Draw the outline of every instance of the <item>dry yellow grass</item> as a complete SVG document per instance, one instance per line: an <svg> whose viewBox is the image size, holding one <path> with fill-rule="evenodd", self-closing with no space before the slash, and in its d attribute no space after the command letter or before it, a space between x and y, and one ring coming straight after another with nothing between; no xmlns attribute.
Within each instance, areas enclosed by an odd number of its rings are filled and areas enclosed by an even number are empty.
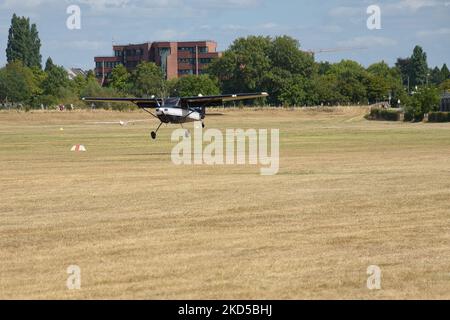
<svg viewBox="0 0 450 320"><path fill-rule="evenodd" d="M207 126L218 128L280 128L280 172L277 176L262 177L255 166L174 166L170 159L172 126L162 129L156 143L147 137L157 121L129 126L84 124L88 121L147 118L144 113L86 112L64 113L0 113L0 298L115 299L129 298L146 299L307 299L450 298L450 124L412 124L365 121L362 109L342 108L334 112L290 110L244 111L225 111L223 116L207 117ZM370 291L366 287L368 265L379 265L382 270L382 290ZM81 290L66 289L67 267L73 264L81 267ZM70 146L78 143L86 145L88 153L69 153Z"/></svg>

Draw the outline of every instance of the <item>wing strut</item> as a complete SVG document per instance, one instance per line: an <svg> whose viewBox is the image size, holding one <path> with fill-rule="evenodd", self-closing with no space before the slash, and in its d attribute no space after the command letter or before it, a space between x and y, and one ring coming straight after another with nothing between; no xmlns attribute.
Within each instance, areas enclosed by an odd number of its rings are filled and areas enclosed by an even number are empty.
<svg viewBox="0 0 450 320"><path fill-rule="evenodd" d="M150 111L145 108L142 108L143 110L151 115L157 119L159 119L157 116Z"/></svg>

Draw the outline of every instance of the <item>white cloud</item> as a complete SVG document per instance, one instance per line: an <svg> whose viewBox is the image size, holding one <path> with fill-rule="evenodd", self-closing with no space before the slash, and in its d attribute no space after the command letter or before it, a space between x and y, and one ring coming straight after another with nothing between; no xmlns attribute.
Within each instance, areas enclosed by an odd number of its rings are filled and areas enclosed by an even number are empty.
<svg viewBox="0 0 450 320"><path fill-rule="evenodd" d="M6 9L15 9L28 8L32 8L36 7L53 3L56 3L56 0L23 0L19 1L15 0L3 0L3 4L0 7Z"/></svg>
<svg viewBox="0 0 450 320"><path fill-rule="evenodd" d="M389 11L397 11L402 10L402 11L406 10L415 12L421 9L425 8L442 7L446 7L450 6L450 2L447 0L402 0L397 2L386 5L384 8Z"/></svg>
<svg viewBox="0 0 450 320"><path fill-rule="evenodd" d="M440 36L443 36L450 35L450 28L439 28L441 29L429 30L424 30L417 32L417 35L420 37Z"/></svg>
<svg viewBox="0 0 450 320"><path fill-rule="evenodd" d="M361 37L356 37L349 40L341 41L337 42L339 46L352 47L365 47L369 48L376 47L382 47L395 46L397 43L397 41L393 39L384 37L370 36L359 36Z"/></svg>
<svg viewBox="0 0 450 320"><path fill-rule="evenodd" d="M329 11L329 15L335 17L351 17L359 15L363 15L366 13L366 9L361 7L341 6L333 8Z"/></svg>
<svg viewBox="0 0 450 320"><path fill-rule="evenodd" d="M227 31L237 31L248 30L248 28L240 25L232 24L227 24L222 26L221 25L221 29Z"/></svg>
<svg viewBox="0 0 450 320"><path fill-rule="evenodd" d="M222 9L234 9L254 7L260 6L263 0L64 0L68 5L75 4L84 5L94 11L101 11L117 9L125 9L129 10L142 9L166 9L189 10ZM3 4L0 4L0 8L9 9L16 9L44 7L53 4L61 4L61 0L2 0Z"/></svg>
<svg viewBox="0 0 450 320"><path fill-rule="evenodd" d="M320 29L321 31L329 33L339 33L343 31L343 28L337 25L324 25L326 26L321 26Z"/></svg>
<svg viewBox="0 0 450 320"><path fill-rule="evenodd" d="M267 22L269 23L265 23L261 25L259 25L259 28L264 29L273 29L278 27L278 25L277 24L272 22Z"/></svg>
<svg viewBox="0 0 450 320"><path fill-rule="evenodd" d="M82 40L75 40L73 41L47 41L46 46L51 49L57 49L64 48L76 50L85 50L96 51L107 48L110 49L111 45L111 42L104 41Z"/></svg>
<svg viewBox="0 0 450 320"><path fill-rule="evenodd" d="M164 29L162 30L158 30L154 32L153 31L153 36L160 40L161 41L174 41L184 39L189 34L185 31L180 31L173 29Z"/></svg>
<svg viewBox="0 0 450 320"><path fill-rule="evenodd" d="M191 1L188 2L191 2L191 7L204 8L243 8L256 7L260 5L264 1L260 0L195 0Z"/></svg>
<svg viewBox="0 0 450 320"><path fill-rule="evenodd" d="M264 30L264 32L269 32L269 33L278 31L282 30L286 31L290 28L283 26L277 24L273 22L269 22L265 23L256 25L245 26L237 24L227 24L220 26L221 30L225 31L234 32L247 32L252 33L257 32L261 30Z"/></svg>
<svg viewBox="0 0 450 320"><path fill-rule="evenodd" d="M396 14L400 12L416 12L420 10L420 9L429 8L450 7L450 0L400 0L395 2L391 1L385 4L383 2L379 3L383 15L384 13L391 14ZM362 5L346 6L340 6L333 8L329 11L329 15L333 17L342 17L346 18L366 15L366 9L368 5L368 2Z"/></svg>

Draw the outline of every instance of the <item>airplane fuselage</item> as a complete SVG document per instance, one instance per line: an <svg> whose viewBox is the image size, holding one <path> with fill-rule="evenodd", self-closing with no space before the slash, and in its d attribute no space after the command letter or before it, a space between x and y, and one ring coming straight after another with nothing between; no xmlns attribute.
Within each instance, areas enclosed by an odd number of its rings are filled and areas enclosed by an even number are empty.
<svg viewBox="0 0 450 320"><path fill-rule="evenodd" d="M162 123L168 123L179 124L188 122L201 121L203 116L198 112L193 110L188 109L184 109L177 107L158 107L156 110L156 115Z"/></svg>

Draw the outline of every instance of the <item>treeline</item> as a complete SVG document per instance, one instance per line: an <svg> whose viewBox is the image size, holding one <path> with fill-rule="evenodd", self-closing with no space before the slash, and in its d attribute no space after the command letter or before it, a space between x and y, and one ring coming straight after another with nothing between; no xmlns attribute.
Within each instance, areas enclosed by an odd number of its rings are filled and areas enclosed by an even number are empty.
<svg viewBox="0 0 450 320"><path fill-rule="evenodd" d="M70 80L65 69L53 63L52 59L48 58L43 69L41 65L40 42L37 27L26 18L14 15L11 22L6 53L8 63L0 71L0 103L7 104L13 103L33 108L50 107L62 104L72 104L78 107L87 106L79 98L85 96L134 96L141 97L156 96L160 97L175 96L207 95L225 93L267 91L271 96L262 103L279 106L354 105L365 105L388 100L393 107L402 106L409 109L412 114L435 109L437 99L442 91L450 89L450 73L445 63L442 67L428 68L426 53L418 45L409 58L398 58L396 65L392 67L382 61L366 68L354 61L344 60L338 63L316 62L312 54L302 51L298 41L288 36L275 37L252 36L236 39L222 57L213 61L208 70L208 75L188 76L173 80L166 81L162 69L153 63L143 62L131 73L122 64L115 67L103 88L98 82L93 71L89 71L86 76L80 75ZM433 96L433 104L424 106L419 97L424 94ZM128 106L112 105L118 108L124 108ZM110 105L104 104L97 106L106 107Z"/></svg>
<svg viewBox="0 0 450 320"><path fill-rule="evenodd" d="M301 50L299 42L288 35L274 38L258 36L237 39L223 55L220 59L216 59L208 68L208 75L182 77L178 80L164 81L162 72L155 64L146 63L140 64L133 73L129 73L125 67L120 65L113 70L107 82L110 88L126 95L184 96L189 95L265 91L271 94L265 103L282 106L348 105L365 105L388 100L394 106L412 104L411 95L426 86L442 91L450 88L450 75L446 65L432 70L428 68L426 54L421 47L417 46L411 56L405 59L399 58L396 66L391 67L384 62L375 63L366 68L354 61L344 60L338 63L314 62L314 56Z"/></svg>

